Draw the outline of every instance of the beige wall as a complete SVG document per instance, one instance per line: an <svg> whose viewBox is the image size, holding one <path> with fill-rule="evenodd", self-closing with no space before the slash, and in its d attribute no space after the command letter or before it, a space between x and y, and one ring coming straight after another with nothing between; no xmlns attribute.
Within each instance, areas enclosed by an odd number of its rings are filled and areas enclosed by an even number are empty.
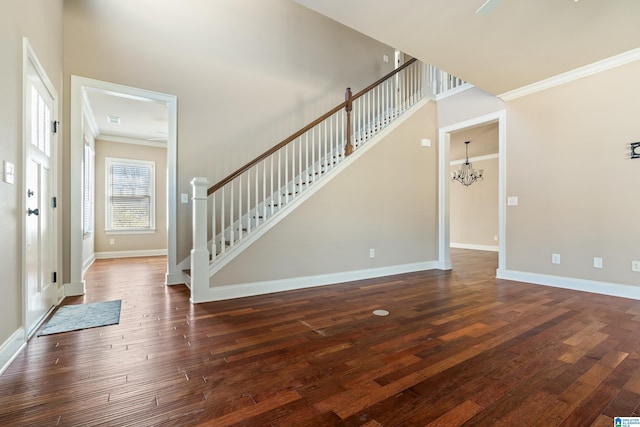
<svg viewBox="0 0 640 427"><path fill-rule="evenodd" d="M509 102L507 116L507 194L519 197L519 206L507 208L507 269L640 286L640 273L631 271L631 260L640 260L640 234L638 230L640 161L629 159L629 143L640 140L639 118L640 114L640 60L623 66ZM593 269L593 257L603 257L604 269ZM561 265L551 264L551 253L561 253Z"/></svg>
<svg viewBox="0 0 640 427"><path fill-rule="evenodd" d="M466 187L456 181L450 184L450 241L453 247L456 244L497 248L499 242L493 238L498 236L498 185L499 181L498 158L483 160L472 160L477 156L498 155L498 126L496 123L454 133L450 137L452 161L465 159L464 141L472 141L469 145L469 155L474 169L484 169L484 179ZM462 166L458 164L451 166L450 171L458 170Z"/></svg>
<svg viewBox="0 0 640 427"><path fill-rule="evenodd" d="M95 173L95 250L97 257L106 252L140 251L149 250L161 250L167 248L166 181L166 165L167 153L166 148L148 146L110 141L105 138L96 140ZM155 161L155 186L156 202L155 206L156 224L156 231L152 234L105 234L105 160L108 157L133 160ZM109 242L110 238L115 240L113 246Z"/></svg>
<svg viewBox="0 0 640 427"><path fill-rule="evenodd" d="M0 180L0 234L2 241L0 248L0 268L2 272L0 308L0 345L23 325L22 276L22 213L23 193L22 94L22 38L27 37L34 51L59 95L59 111L62 112L62 0L7 0L2 3L0 19L0 163L5 160L15 164L16 179L13 185Z"/></svg>
<svg viewBox="0 0 640 427"><path fill-rule="evenodd" d="M393 60L383 63L383 53L393 58L394 50L288 0L253 1L249 0L188 1L154 0L67 0L65 4L65 79L72 74L176 95L178 99L178 172L177 193L191 193L189 181L195 176L204 176L215 182L342 101L347 85L358 91L393 68ZM191 248L191 204L177 204L178 262L188 256ZM68 133L64 133L68 159Z"/></svg>
<svg viewBox="0 0 640 427"><path fill-rule="evenodd" d="M494 238L498 236L498 158L472 162L474 169L484 169L484 178L468 187L453 181L450 186L450 241L452 246L461 245L498 248L498 241ZM460 169L460 165L452 165L451 171Z"/></svg>
<svg viewBox="0 0 640 427"><path fill-rule="evenodd" d="M421 138L436 139L436 110L434 102L430 102L424 106L397 129L329 183L212 278L212 286L229 285L326 274L400 265L437 260L437 217L436 175L437 153L435 147L427 148L420 145ZM369 248L375 248L375 258L369 258Z"/></svg>
<svg viewBox="0 0 640 427"><path fill-rule="evenodd" d="M448 126L506 108L506 196L518 196L520 205L506 207L506 270L632 285L640 284L640 274L631 271L631 260L640 260L640 234L636 232L637 214L640 209L640 198L636 197L640 173L640 160L629 160L629 143L640 140L640 132L637 125L640 112L639 82L640 60L636 62L504 103L478 89L470 90L438 102L438 122L440 126ZM603 269L593 269L593 257L603 257ZM551 253L561 254L561 265L551 264Z"/></svg>

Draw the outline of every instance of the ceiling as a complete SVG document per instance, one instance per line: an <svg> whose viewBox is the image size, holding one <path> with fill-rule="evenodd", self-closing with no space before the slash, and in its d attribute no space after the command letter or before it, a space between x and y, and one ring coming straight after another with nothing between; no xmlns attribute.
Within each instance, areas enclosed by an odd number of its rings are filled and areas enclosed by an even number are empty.
<svg viewBox="0 0 640 427"><path fill-rule="evenodd" d="M88 108L88 115L97 137L115 137L122 142L145 143L154 143L158 145L166 145L168 133L168 104L145 98L128 95L120 93L95 89L85 89L85 103ZM113 123L109 118L119 117L119 123Z"/></svg>
<svg viewBox="0 0 640 427"><path fill-rule="evenodd" d="M484 15L475 13L486 0L328 0L294 0L299 3L401 51L453 74L489 93L499 95L606 58L640 47L640 0L492 0L496 6ZM113 136L133 141L166 142L168 113L166 105L146 99L92 89L85 96L98 136ZM109 123L108 115L120 117L120 124Z"/></svg>
<svg viewBox="0 0 640 427"><path fill-rule="evenodd" d="M499 95L545 79L640 47L640 0L496 0L490 13L476 13L486 0L294 0L307 7L399 50L448 72L491 94Z"/></svg>

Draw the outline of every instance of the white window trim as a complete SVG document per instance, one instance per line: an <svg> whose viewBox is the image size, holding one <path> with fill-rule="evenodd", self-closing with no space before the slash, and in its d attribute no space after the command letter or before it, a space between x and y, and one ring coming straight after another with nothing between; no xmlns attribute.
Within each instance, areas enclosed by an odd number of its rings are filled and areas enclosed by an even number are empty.
<svg viewBox="0 0 640 427"><path fill-rule="evenodd" d="M83 160L83 180L82 184L83 196L83 238L86 239L91 237L95 230L95 153L93 148L89 143L88 139L85 136ZM87 209L85 195L88 195L89 200L88 200L91 205L91 213L90 226L87 230L86 218L87 220L85 209ZM87 159L90 162L87 164Z"/></svg>
<svg viewBox="0 0 640 427"><path fill-rule="evenodd" d="M142 160L105 157L105 234L150 234L155 233L155 207L156 203L155 180L155 161ZM143 165L150 166L151 170L150 182L151 188L150 215L150 228L141 228L115 229L109 228L110 203L111 185L110 166L113 164L122 164Z"/></svg>

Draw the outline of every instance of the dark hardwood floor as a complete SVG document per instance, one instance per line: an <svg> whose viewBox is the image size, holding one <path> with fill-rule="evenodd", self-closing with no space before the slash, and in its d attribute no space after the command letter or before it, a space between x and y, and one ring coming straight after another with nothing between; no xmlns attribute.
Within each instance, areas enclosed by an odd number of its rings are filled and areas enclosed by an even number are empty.
<svg viewBox="0 0 640 427"><path fill-rule="evenodd" d="M151 426L426 426L500 426L613 426L613 416L637 416L640 403L640 301L631 300L494 279L497 253L453 250L454 271L430 271L222 302L190 305L186 287L163 287L165 258L147 258L97 261L87 274L87 296L65 299L64 305L122 298L121 322L117 325L34 338L0 378L0 426ZM389 310L389 316L373 316L375 309Z"/></svg>

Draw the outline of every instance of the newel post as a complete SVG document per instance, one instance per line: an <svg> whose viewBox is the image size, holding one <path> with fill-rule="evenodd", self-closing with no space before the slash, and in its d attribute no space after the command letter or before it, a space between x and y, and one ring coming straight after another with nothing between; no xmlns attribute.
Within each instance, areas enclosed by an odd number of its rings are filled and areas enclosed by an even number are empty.
<svg viewBox="0 0 640 427"><path fill-rule="evenodd" d="M204 301L209 284L209 252L207 248L207 190L209 183L207 179L203 177L195 177L191 182L193 191L192 224L193 237L192 235L193 248L191 252L191 302L196 303Z"/></svg>
<svg viewBox="0 0 640 427"><path fill-rule="evenodd" d="M345 157L349 156L353 151L353 146L351 142L351 113L353 106L353 96L351 88L347 88L345 95L345 109L347 118L346 119L347 123L346 134Z"/></svg>

